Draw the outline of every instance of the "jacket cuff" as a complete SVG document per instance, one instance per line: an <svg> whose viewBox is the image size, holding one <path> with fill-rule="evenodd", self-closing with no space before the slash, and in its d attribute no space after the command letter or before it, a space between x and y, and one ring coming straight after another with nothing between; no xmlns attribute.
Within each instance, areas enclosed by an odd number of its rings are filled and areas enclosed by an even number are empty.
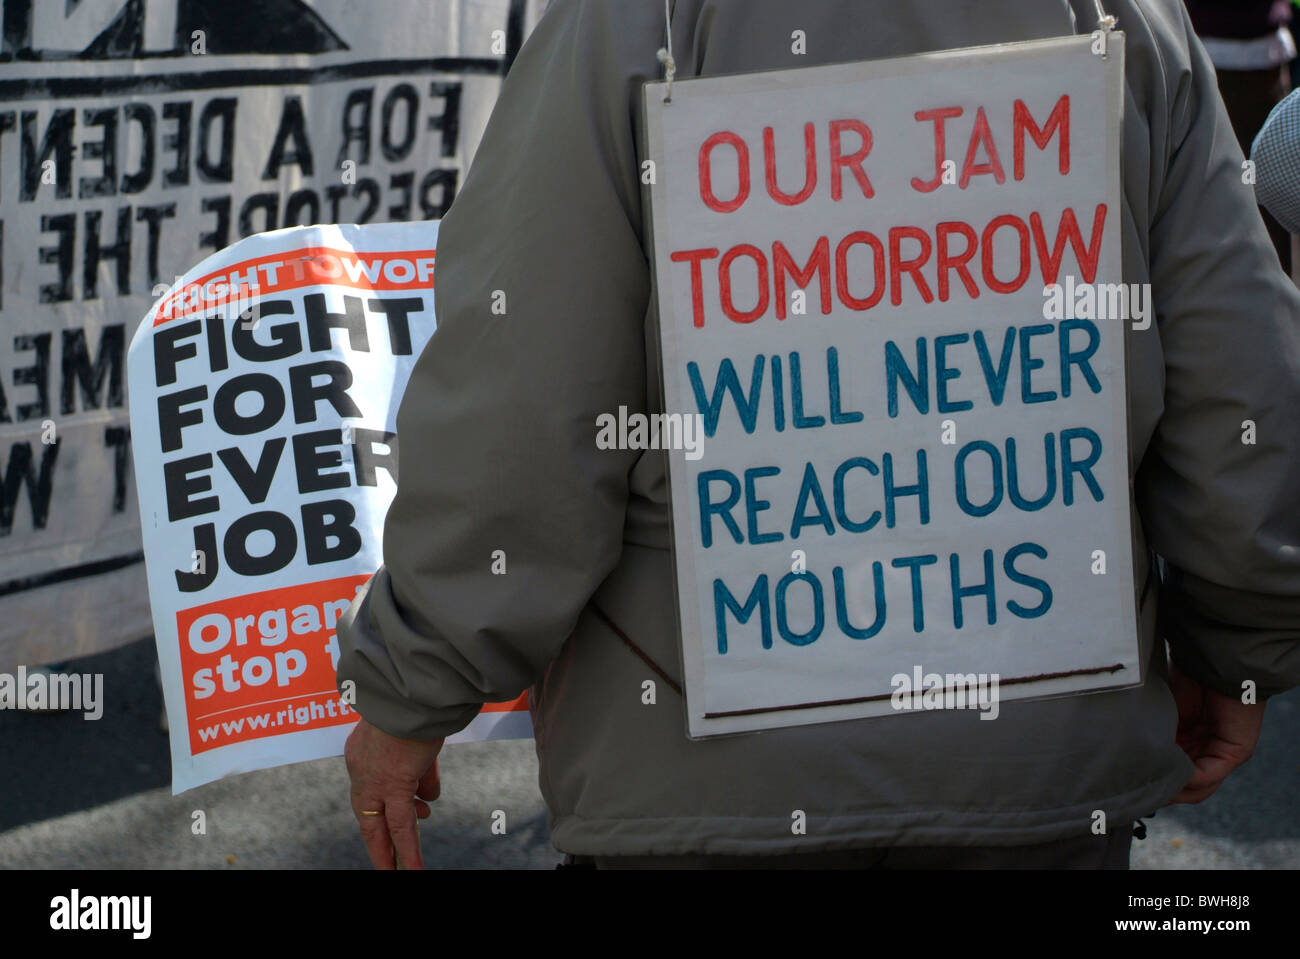
<svg viewBox="0 0 1300 959"><path fill-rule="evenodd" d="M389 735L408 740L427 740L447 737L465 728L481 710L482 703L466 703L437 707L412 699L379 631L374 626L375 602L384 600L393 605L387 572L381 568L367 583L337 625L337 636L340 652L336 683L342 693L346 683L352 683L355 696L354 708L370 723Z"/></svg>
<svg viewBox="0 0 1300 959"><path fill-rule="evenodd" d="M1238 700L1247 681L1254 682L1257 703L1300 685L1300 598L1256 593L1226 588L1169 566L1161 598L1160 620L1164 636L1169 642L1173 664L1201 685Z"/></svg>

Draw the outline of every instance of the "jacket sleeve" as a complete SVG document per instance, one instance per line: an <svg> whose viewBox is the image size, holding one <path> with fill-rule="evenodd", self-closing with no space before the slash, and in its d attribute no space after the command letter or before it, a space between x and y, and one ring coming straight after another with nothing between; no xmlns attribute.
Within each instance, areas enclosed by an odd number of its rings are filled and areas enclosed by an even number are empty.
<svg viewBox="0 0 1300 959"><path fill-rule="evenodd" d="M1139 509L1152 546L1168 563L1160 617L1175 663L1199 682L1226 695L1241 697L1244 681L1254 681L1259 699L1300 685L1300 294L1279 266L1243 168L1243 158L1218 92L1214 70L1180 3L1171 3L1183 25L1169 82L1171 129L1166 175L1153 204L1150 244L1151 279L1165 364L1164 412L1136 480Z"/></svg>
<svg viewBox="0 0 1300 959"><path fill-rule="evenodd" d="M651 282L641 240L640 186L632 107L642 81L651 78L664 31L662 8L607 0L554 0L510 70L464 185L440 226L435 286L437 329L414 369L397 416L401 463L397 492L385 522L383 565L339 624L339 682L354 681L357 710L391 735L418 740L448 735L466 726L484 702L510 700L534 683L569 635L587 601L620 557L632 452L596 448L598 415L646 408L644 326Z"/></svg>

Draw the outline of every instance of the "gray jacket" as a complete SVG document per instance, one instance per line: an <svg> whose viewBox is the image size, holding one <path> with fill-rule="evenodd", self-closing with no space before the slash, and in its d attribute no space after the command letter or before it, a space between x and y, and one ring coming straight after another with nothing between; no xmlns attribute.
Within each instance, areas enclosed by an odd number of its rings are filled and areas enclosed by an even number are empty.
<svg viewBox="0 0 1300 959"><path fill-rule="evenodd" d="M680 680L663 454L598 450L593 438L600 413L662 409L650 332L654 327L638 159L639 85L659 77L664 8L655 0L555 0L514 64L463 188L441 226L436 298L439 328L417 365L400 410L401 481L385 527L385 563L340 625L340 679L356 682L358 711L383 730L408 739L447 735L465 726L482 702L507 699L532 686L540 777L557 849L577 854L761 853L894 844L1026 844L1086 834L1098 808L1115 824L1152 812L1180 790L1193 768L1175 742L1176 710L1167 684L1163 635L1187 673L1230 696L1253 679L1262 698L1300 683L1300 296L1282 272L1256 208L1209 63L1178 0L1105 0L1127 35L1127 91L1123 149L1125 282L1153 284L1156 324L1128 338L1136 582L1148 679L1140 688L1047 701L1004 703L996 723L951 711L816 725L690 742L673 682ZM679 77L891 56L1076 32L1064 0L952 0L911 5L876 0L677 0L672 25ZM1093 0L1074 0L1079 33L1095 27ZM807 55L791 54L792 30L806 31ZM658 680L657 704L642 704L644 680ZM1154 576L1153 552L1170 566L1163 588ZM807 835L791 833L794 810L807 814ZM1242 444L1243 420L1256 422L1257 443ZM507 574L492 574L493 551L505 551ZM506 293L506 315L491 312L495 290ZM615 634L613 621L655 668Z"/></svg>

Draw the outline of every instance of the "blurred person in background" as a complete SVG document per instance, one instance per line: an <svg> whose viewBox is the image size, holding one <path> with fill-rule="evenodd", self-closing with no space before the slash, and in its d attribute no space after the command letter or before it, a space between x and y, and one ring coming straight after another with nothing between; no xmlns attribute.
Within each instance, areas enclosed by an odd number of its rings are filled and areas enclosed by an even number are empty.
<svg viewBox="0 0 1300 959"><path fill-rule="evenodd" d="M1291 91L1290 65L1296 58L1296 43L1289 28L1293 12L1290 0L1184 0L1197 34L1215 67L1219 88L1243 154L1249 155L1252 143L1272 109ZM1287 230L1265 210L1261 211L1283 269L1291 273L1291 241Z"/></svg>
<svg viewBox="0 0 1300 959"><path fill-rule="evenodd" d="M1255 191L1258 202L1283 228L1293 234L1300 234L1300 89L1290 94L1272 110L1251 147L1251 157L1256 167Z"/></svg>

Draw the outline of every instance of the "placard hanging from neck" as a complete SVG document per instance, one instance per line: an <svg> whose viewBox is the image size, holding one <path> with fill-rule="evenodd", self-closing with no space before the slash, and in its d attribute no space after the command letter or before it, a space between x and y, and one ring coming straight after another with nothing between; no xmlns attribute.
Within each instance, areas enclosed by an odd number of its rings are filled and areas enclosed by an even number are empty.
<svg viewBox="0 0 1300 959"><path fill-rule="evenodd" d="M669 450L669 477L689 735L693 737L913 711L922 685L944 704L992 688L987 717L1001 700L1075 694L1141 682L1133 569L1125 369L1125 331L1151 321L1149 290L1124 285L1121 266L1120 148L1125 40L1111 20L1092 35L940 52L898 59L696 79L644 87L653 249L665 410L702 420L703 448Z"/></svg>

